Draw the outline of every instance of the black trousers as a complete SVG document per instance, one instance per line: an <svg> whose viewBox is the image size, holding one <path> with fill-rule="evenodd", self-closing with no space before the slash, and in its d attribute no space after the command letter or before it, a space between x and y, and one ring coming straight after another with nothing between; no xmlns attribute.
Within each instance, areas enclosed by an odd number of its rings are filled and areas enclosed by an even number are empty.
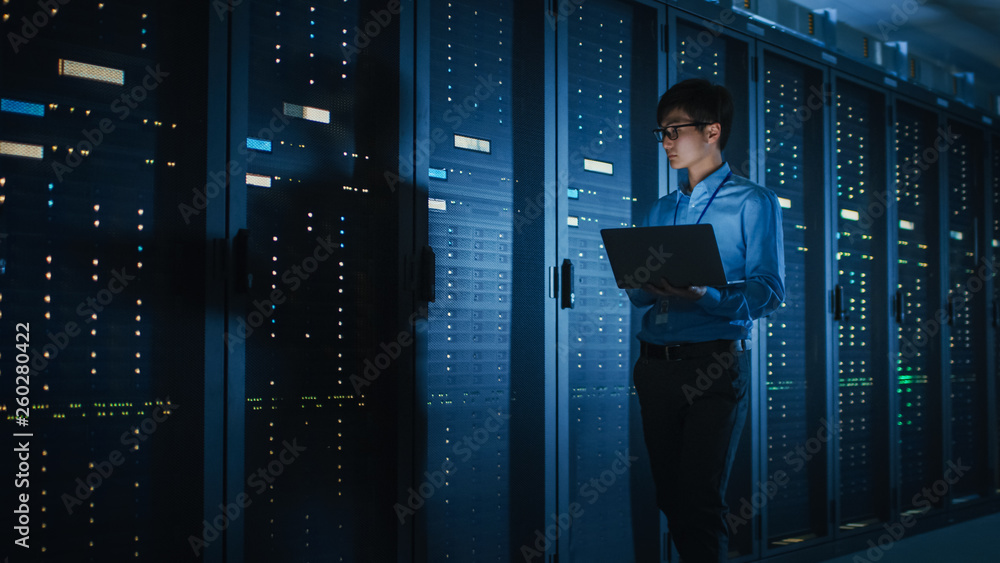
<svg viewBox="0 0 1000 563"><path fill-rule="evenodd" d="M725 519L726 510L725 493L737 446L746 418L749 399L748 394L751 374L750 351L729 351L680 360L653 359L645 356L638 360L632 375L640 404L644 437L650 458L658 505L667 518L672 537L684 563L714 563L727 561L729 532Z"/></svg>

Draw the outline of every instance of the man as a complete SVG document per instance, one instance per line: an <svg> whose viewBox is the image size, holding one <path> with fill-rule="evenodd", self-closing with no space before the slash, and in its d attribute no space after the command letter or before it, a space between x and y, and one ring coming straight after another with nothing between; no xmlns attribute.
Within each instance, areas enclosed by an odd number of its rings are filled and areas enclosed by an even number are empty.
<svg viewBox="0 0 1000 563"><path fill-rule="evenodd" d="M696 79L677 83L660 98L657 115L660 128L653 130L674 169L687 169L688 183L654 203L642 224L653 225L712 223L727 277L746 282L719 288L702 286L672 287L664 279L627 292L635 307L647 308L638 337L642 352L633 372L657 494L657 504L667 517L671 534L684 563L720 562L728 559L725 492L737 445L746 418L751 369L749 343L753 321L774 311L784 299L784 258L780 206L774 192L733 174L721 156L731 130L733 102L726 88Z"/></svg>

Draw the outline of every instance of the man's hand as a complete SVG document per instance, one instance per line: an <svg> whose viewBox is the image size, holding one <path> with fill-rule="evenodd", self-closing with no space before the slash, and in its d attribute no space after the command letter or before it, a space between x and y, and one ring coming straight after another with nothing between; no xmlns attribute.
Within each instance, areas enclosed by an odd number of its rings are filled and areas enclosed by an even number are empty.
<svg viewBox="0 0 1000 563"><path fill-rule="evenodd" d="M661 279L658 285L647 283L643 285L642 289L652 294L667 297L677 296L692 301L700 299L706 292L706 286L689 286L681 288L670 285L665 279Z"/></svg>

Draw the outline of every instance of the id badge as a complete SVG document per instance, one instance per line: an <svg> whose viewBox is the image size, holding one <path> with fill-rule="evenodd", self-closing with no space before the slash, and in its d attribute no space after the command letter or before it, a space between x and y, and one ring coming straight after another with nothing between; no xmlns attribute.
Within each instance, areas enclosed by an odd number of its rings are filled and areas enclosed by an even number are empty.
<svg viewBox="0 0 1000 563"><path fill-rule="evenodd" d="M669 307L670 303L669 298L661 298L658 303L658 311L655 317L655 324L663 324L667 323L668 319L668 315Z"/></svg>

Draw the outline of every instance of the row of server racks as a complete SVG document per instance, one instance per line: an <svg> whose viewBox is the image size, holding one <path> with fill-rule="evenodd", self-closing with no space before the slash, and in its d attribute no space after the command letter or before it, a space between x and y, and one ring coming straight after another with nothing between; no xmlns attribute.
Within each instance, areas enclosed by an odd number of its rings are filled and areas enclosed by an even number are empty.
<svg viewBox="0 0 1000 563"><path fill-rule="evenodd" d="M7 552L11 561L662 561L672 557L654 497L632 377L639 313L616 286L598 233L601 228L627 226L679 183L651 134L658 96L675 82L695 76L728 86L737 114L725 156L735 172L776 191L783 208L787 297L781 308L754 328L752 404L728 492L731 560L812 561L893 541L1000 508L997 269L1000 253L1000 132L994 116L720 4L696 1L222 0L188 5L144 0L2 2L0 58L0 407L4 414Z"/></svg>

